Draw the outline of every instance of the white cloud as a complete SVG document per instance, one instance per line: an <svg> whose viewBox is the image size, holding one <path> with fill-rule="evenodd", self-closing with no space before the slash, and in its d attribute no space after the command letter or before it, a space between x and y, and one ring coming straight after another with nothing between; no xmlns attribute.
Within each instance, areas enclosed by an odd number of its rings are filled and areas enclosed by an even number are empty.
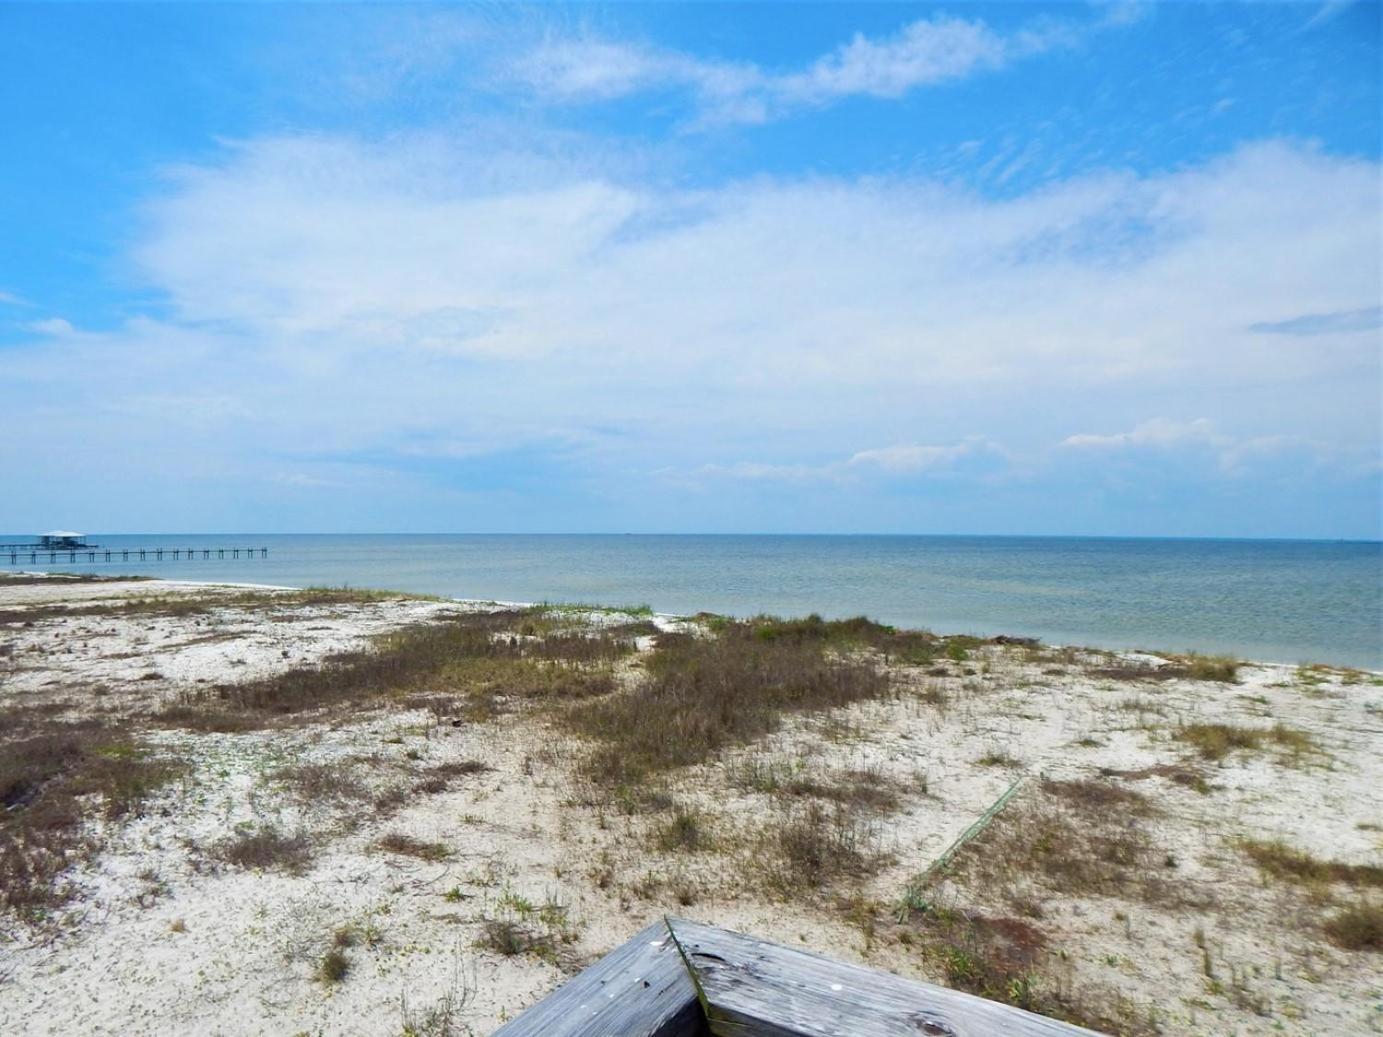
<svg viewBox="0 0 1383 1037"><path fill-rule="evenodd" d="M1297 465L1317 455L1295 443L1371 451L1378 422L1376 333L1346 330L1318 342L1248 330L1289 315L1351 312L1378 301L1377 166L1282 143L1257 144L1198 167L1149 176L1095 175L998 201L925 180L764 179L687 191L611 166L492 148L463 135L362 140L316 137L266 139L229 146L217 162L176 171L149 206L134 263L171 315L106 331L41 336L8 354L5 411L19 435L55 449L100 443L165 469L268 479L251 459L271 457L279 469L353 487L351 500L418 500L459 490L488 459L518 452L551 483L577 468L584 492L642 505L651 471L716 474L725 492L795 491L842 480L862 492L1034 471L1030 455L1051 452L1092 467L1111 449L1170 442L1205 453L1209 473L1276 450ZM1121 433L1132 400L1140 414L1204 415L1206 421L1147 423ZM101 381L71 380L70 371L100 368ZM192 407L163 406L150 394L196 401Z"/></svg>
<svg viewBox="0 0 1383 1037"><path fill-rule="evenodd" d="M32 330L40 334L54 336L65 336L74 334L76 329L68 320L61 318L48 318L31 322L28 326Z"/></svg>
<svg viewBox="0 0 1383 1037"><path fill-rule="evenodd" d="M1138 425L1132 431L1105 435L1099 434L1075 434L1062 441L1062 446L1075 448L1114 449L1129 447L1164 447L1195 443L1217 444L1224 440L1215 431L1213 423L1203 418L1187 422L1180 422L1164 418L1154 418Z"/></svg>
<svg viewBox="0 0 1383 1037"><path fill-rule="evenodd" d="M1109 434L1076 434L1065 438L1059 446L1084 451L1111 452L1130 450L1144 450L1157 452L1202 451L1214 458L1221 473L1242 475L1251 464L1298 453L1314 464L1349 463L1346 453L1301 435L1275 434L1244 437L1224 433L1210 420L1203 418L1183 422L1164 418L1153 418L1138 425L1129 432Z"/></svg>
<svg viewBox="0 0 1383 1037"><path fill-rule="evenodd" d="M728 465L707 464L698 471L700 475L748 480L772 480L796 482L823 481L841 482L864 478L908 478L942 473L953 470L963 461L990 455L1002 458L1004 450L978 436L961 442L948 445L901 444L859 451L844 459L817 464L780 464L743 461Z"/></svg>
<svg viewBox="0 0 1383 1037"><path fill-rule="evenodd" d="M912 22L894 37L877 41L859 34L832 54L818 60L804 73L782 77L773 84L773 92L785 99L817 103L839 97L863 95L885 98L897 98L915 88L1001 66L1013 54L1013 47L981 21L941 16Z"/></svg>
<svg viewBox="0 0 1383 1037"><path fill-rule="evenodd" d="M690 88L709 98L728 100L763 88L767 80L755 65L704 60L647 45L608 40L590 36L551 37L515 59L506 70L506 80L519 82L540 96L563 101L607 100L647 90L670 87Z"/></svg>
<svg viewBox="0 0 1383 1037"><path fill-rule="evenodd" d="M899 98L915 89L1000 68L1011 62L1058 48L1076 46L1090 33L1123 20L1107 16L1078 26L1049 20L1003 36L981 20L939 15L907 24L891 37L874 38L860 34L797 71L771 71L751 63L706 59L645 44L606 39L588 34L549 37L505 66L499 79L506 84L518 83L540 98L561 102L603 101L647 91L677 89L691 91L700 105L702 122L761 122L803 106L819 106L852 96Z"/></svg>
<svg viewBox="0 0 1383 1037"><path fill-rule="evenodd" d="M1085 384L1111 379L1236 378L1247 368L1269 382L1361 360L1371 344L1367 333L1346 334L1331 355L1273 347L1247 329L1267 315L1352 310L1378 294L1377 166L1274 143L1250 147L1203 167L1150 177L1090 176L1007 200L991 202L939 184L907 181L759 180L701 192L543 167L510 189L498 188L464 140L392 139L377 145L311 138L265 141L234 148L223 164L182 171L149 213L149 233L136 255L145 275L187 321L242 327L313 364L367 350L509 359L544 356L600 380L612 374L641 382L690 377L745 392L786 379L796 389L847 392L1060 379Z"/></svg>

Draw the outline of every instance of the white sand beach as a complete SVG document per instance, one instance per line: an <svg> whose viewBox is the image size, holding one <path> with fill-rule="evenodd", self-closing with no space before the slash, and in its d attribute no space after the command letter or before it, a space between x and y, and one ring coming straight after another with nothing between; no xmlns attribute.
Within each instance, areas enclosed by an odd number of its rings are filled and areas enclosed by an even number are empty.
<svg viewBox="0 0 1383 1037"><path fill-rule="evenodd" d="M1378 953L1341 944L1339 918L1383 900L1383 680L1355 670L1240 664L1232 681L1198 679L1179 658L1010 644L938 642L924 663L852 646L827 650L886 676L884 690L833 709L787 710L768 733L658 774L656 788L620 789L591 777L592 742L565 713L637 689L666 632L710 636L707 621L561 610L490 636L538 645L546 638L622 630L632 650L594 663L525 662L529 676L568 667L611 684L569 701L507 690L503 671L449 669L303 711L236 713L219 691L368 650L386 632L512 608L493 604L174 583L0 580L0 709L7 748L78 728L92 734L80 759L162 767L118 812L95 777L70 789L79 818L53 889L0 916L0 1032L34 1034L486 1034L663 913L677 914L936 983L1005 983L1004 997L1118 1033L1358 1035L1377 1032L1383 1006ZM944 875L919 885L916 878L1020 776L1014 800ZM59 767L11 795L4 838L37 840L21 821L74 778ZM822 860L794 858L786 836L809 817L830 830Z"/></svg>

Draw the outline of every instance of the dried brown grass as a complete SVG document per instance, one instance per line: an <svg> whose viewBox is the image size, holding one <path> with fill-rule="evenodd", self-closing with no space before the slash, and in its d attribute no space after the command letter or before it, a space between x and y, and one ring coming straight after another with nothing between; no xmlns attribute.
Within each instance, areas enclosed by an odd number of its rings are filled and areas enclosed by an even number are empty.
<svg viewBox="0 0 1383 1037"><path fill-rule="evenodd" d="M606 788L642 784L660 772L705 761L727 746L753 741L775 730L785 714L828 710L889 693L888 674L871 661L845 657L828 650L823 638L816 637L814 624L804 634L794 628L764 637L762 625L725 621L714 636L666 642L646 659L646 678L629 691L581 705L564 714L569 728L597 743L583 765L585 775Z"/></svg>

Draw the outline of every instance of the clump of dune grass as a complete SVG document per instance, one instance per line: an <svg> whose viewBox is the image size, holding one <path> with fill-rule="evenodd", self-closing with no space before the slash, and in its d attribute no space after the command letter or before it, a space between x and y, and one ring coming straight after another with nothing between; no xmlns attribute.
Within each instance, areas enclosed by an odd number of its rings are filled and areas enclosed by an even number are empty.
<svg viewBox="0 0 1383 1037"><path fill-rule="evenodd" d="M1383 905L1376 903L1362 903L1343 909L1326 921L1324 929L1330 940L1341 948L1353 951L1383 952Z"/></svg>
<svg viewBox="0 0 1383 1037"><path fill-rule="evenodd" d="M944 977L947 986L1049 1017L1104 1032L1136 1037L1151 1037L1163 1029L1141 1013L1115 991L1085 983L1079 993L1071 988L1063 953L1050 947L1050 938L1029 919L955 907L926 903L892 929L897 943L913 949Z"/></svg>
<svg viewBox="0 0 1383 1037"><path fill-rule="evenodd" d="M1043 779L1041 785L1043 792L1071 804L1085 813L1096 813L1104 811L1116 811L1126 816L1147 816L1153 813L1152 805L1145 795L1112 781L1085 778L1068 780Z"/></svg>
<svg viewBox="0 0 1383 1037"><path fill-rule="evenodd" d="M440 622L421 624L380 636L369 648L332 657L319 665L301 666L251 681L187 691L158 717L166 723L199 728L199 711L204 711L213 729L247 729L326 707L363 705L373 700L409 695L425 687L430 691L523 698L576 698L608 693L614 686L609 663L633 648L633 635L597 631L528 638L515 632L532 614L528 609L460 615Z"/></svg>
<svg viewBox="0 0 1383 1037"><path fill-rule="evenodd" d="M763 623L726 621L714 636L679 639L662 644L646 659L644 679L631 690L577 706L564 715L567 725L597 743L582 767L588 777L605 788L643 784L659 772L704 761L727 746L753 741L775 730L785 714L829 710L889 692L888 674L874 662L829 651L826 639L814 635L815 624L808 624L806 632L764 627Z"/></svg>
<svg viewBox="0 0 1383 1037"><path fill-rule="evenodd" d="M1280 840L1260 840L1244 839L1237 844L1264 873L1275 878L1306 884L1339 883L1355 887L1383 888L1383 865L1355 865L1342 862L1317 858Z"/></svg>
<svg viewBox="0 0 1383 1037"><path fill-rule="evenodd" d="M335 984L344 980L350 970L350 961L344 950L337 946L333 946L325 952L318 965L317 970L318 978L323 982L329 984Z"/></svg>
<svg viewBox="0 0 1383 1037"><path fill-rule="evenodd" d="M312 840L305 832L285 833L272 825L265 825L241 833L225 840L213 847L213 855L225 862L244 869L275 870L295 873L305 871L311 861L313 848Z"/></svg>
<svg viewBox="0 0 1383 1037"><path fill-rule="evenodd" d="M883 812L895 811L900 805L901 784L876 767L833 770L810 768L791 758L753 755L739 761L727 769L727 777L731 784L748 791L786 798L812 798L851 805L859 808Z"/></svg>
<svg viewBox="0 0 1383 1037"><path fill-rule="evenodd" d="M1280 724L1267 729L1220 723L1202 723L1181 726L1175 733L1176 738L1193 746L1203 759L1217 761L1237 750L1251 751L1260 749L1267 745L1276 745L1294 757L1323 752L1318 744L1308 733Z"/></svg>
<svg viewBox="0 0 1383 1037"><path fill-rule="evenodd" d="M0 610L0 624L66 618L99 617L181 617L205 615L215 611L259 611L366 604L388 600L423 599L418 595L345 587L311 587L292 591L256 591L159 594L123 598L117 601L60 603L21 609Z"/></svg>
<svg viewBox="0 0 1383 1037"><path fill-rule="evenodd" d="M116 821L140 815L149 797L187 771L185 762L162 754L125 729L107 727L97 721L59 722L37 710L12 708L0 711L0 910L33 925L53 921L53 912L78 893L75 885L64 878L71 867L97 854L103 841L101 830L87 823L94 818Z"/></svg>
<svg viewBox="0 0 1383 1037"><path fill-rule="evenodd" d="M1148 819L1157 816L1153 803L1143 794L1111 781L1083 779L1068 781L1046 781L1027 787L983 832L960 850L947 868L974 885L1007 890L1012 897L1031 889L1039 895L1124 897L1154 903L1171 903L1187 892L1175 882L1174 863L1156 841Z"/></svg>
<svg viewBox="0 0 1383 1037"><path fill-rule="evenodd" d="M481 918L481 930L475 946L506 956L529 955L554 964L561 963L566 956L565 948L577 940L579 933L571 924L566 906L550 896L541 905L507 889Z"/></svg>
<svg viewBox="0 0 1383 1037"><path fill-rule="evenodd" d="M747 874L771 893L788 898L823 889L841 877L868 875L880 861L877 830L859 813L842 804L827 806L814 800L801 805L784 805L761 829L751 856L745 864Z"/></svg>
<svg viewBox="0 0 1383 1037"><path fill-rule="evenodd" d="M369 790L350 770L348 766L338 762L334 764L318 763L299 763L280 768L271 775L272 779L286 788L303 804L339 803L369 798Z"/></svg>
<svg viewBox="0 0 1383 1037"><path fill-rule="evenodd" d="M1092 676L1107 680L1138 682L1163 682L1175 679L1185 679L1223 683L1237 683L1237 675L1242 663L1228 656L1213 656L1191 653L1177 660L1160 663L1126 659L1107 654L1100 657L1101 665L1092 666L1086 670Z"/></svg>
<svg viewBox="0 0 1383 1037"><path fill-rule="evenodd" d="M789 619L760 615L743 622L755 638L770 641L813 642L840 650L871 649L880 653L887 662L909 665L926 665L951 644L973 646L982 643L977 639L965 637L941 638L925 630L900 630L862 616L828 621L814 613L802 618ZM730 625L730 621L718 616L711 629L719 631Z"/></svg>
<svg viewBox="0 0 1383 1037"><path fill-rule="evenodd" d="M1254 750L1261 747L1265 733L1263 729L1220 723L1204 723L1181 726L1175 733L1176 738L1191 745L1203 759L1220 760L1235 750Z"/></svg>
<svg viewBox="0 0 1383 1037"><path fill-rule="evenodd" d="M1011 767L1020 766L1020 761L1003 749L991 749L975 761L977 765L987 767Z"/></svg>
<svg viewBox="0 0 1383 1037"><path fill-rule="evenodd" d="M427 862L439 862L448 859L452 852L442 843L417 839L404 833L390 832L382 836L378 841L379 848L393 854L413 857Z"/></svg>
<svg viewBox="0 0 1383 1037"><path fill-rule="evenodd" d="M948 986L994 1000L999 1000L1027 1010L1040 1010L1044 1007L1037 975L1043 963L1048 938L1030 922L1016 918L986 916L977 912L930 908L913 916L908 942L922 942L923 954L941 968Z"/></svg>
<svg viewBox="0 0 1383 1037"><path fill-rule="evenodd" d="M709 849L714 843L711 822L700 809L679 804L669 816L660 822L655 828L655 843L658 849L664 852L697 852Z"/></svg>
<svg viewBox="0 0 1383 1037"><path fill-rule="evenodd" d="M1192 653L1186 657L1184 668L1186 676L1194 680L1227 683L1236 683L1238 670L1241 664L1231 657L1217 655L1213 656Z"/></svg>

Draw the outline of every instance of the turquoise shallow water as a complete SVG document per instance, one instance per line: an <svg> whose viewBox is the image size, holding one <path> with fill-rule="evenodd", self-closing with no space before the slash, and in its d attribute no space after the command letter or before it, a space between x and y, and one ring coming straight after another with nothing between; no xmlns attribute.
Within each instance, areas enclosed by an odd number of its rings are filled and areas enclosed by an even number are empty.
<svg viewBox="0 0 1383 1037"><path fill-rule="evenodd" d="M863 614L897 625L960 633L1037 635L1048 642L1222 652L1264 661L1314 661L1383 669L1383 543L1361 542L913 536L367 535L94 536L106 548L268 546L268 559L154 561L41 567L295 585L353 585L481 599L647 604L659 611L847 615Z"/></svg>

